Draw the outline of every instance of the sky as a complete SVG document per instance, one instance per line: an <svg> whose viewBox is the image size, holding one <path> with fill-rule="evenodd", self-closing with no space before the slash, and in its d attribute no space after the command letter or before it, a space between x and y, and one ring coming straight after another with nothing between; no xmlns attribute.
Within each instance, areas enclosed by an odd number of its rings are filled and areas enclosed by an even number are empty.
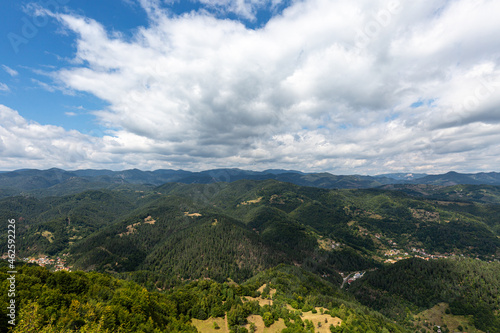
<svg viewBox="0 0 500 333"><path fill-rule="evenodd" d="M254 170L285 169L338 174L428 173L500 171L500 1L492 0L158 0L20 0L0 2L0 170L61 168L66 170L85 169L182 169L196 171L217 168L237 168Z"/></svg>

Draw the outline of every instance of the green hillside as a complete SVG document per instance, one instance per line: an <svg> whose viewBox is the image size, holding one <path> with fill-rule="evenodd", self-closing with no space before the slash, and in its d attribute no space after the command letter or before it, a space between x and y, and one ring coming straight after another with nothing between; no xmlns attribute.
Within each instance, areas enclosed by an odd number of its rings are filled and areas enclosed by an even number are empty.
<svg viewBox="0 0 500 333"><path fill-rule="evenodd" d="M13 330L4 320L0 323L2 331L29 333L76 332L97 332L101 333L122 332L197 332L192 322L214 318L223 318L230 332L249 332L244 327L250 318L260 317L266 327L271 327L276 322L284 322L284 332L315 332L315 326L302 314L321 306L322 318L329 318L334 332L346 332L360 329L375 332L404 332L403 328L377 313L364 307L336 287L316 276L296 267L282 265L263 272L241 285L231 282L218 283L211 280L199 280L163 292L149 291L134 282L121 280L95 272L50 272L44 268L26 265L18 267L17 284L18 313L20 318ZM1 286L7 288L7 265L0 267ZM6 317L7 295L2 293L0 300L2 317ZM254 298L270 300L261 304Z"/></svg>
<svg viewBox="0 0 500 333"><path fill-rule="evenodd" d="M242 286L248 297L257 297L256 290L265 284L276 290L272 300L291 311L288 315L278 308L258 310L250 305L216 310L204 304L172 320L188 330L189 318L197 319L196 325L219 325L222 313L240 318L232 322L242 331L248 317L292 332L311 331L310 324L320 317L310 311L320 306L337 318L332 332L350 331L356 327L363 332L387 332L376 328L385 326L390 333L422 326L416 315L437 306L444 310L449 305L450 317L463 318L472 327L494 331L498 318L498 260L500 256L500 222L497 218L500 205L494 202L495 187L456 186L442 188L421 186L417 189L408 187L355 190L332 190L300 186L273 180L240 180L229 183L194 184L169 183L156 187L92 190L64 196L13 196L0 199L0 217L5 228L8 219L16 219L16 251L20 258L61 257L72 270L95 271L128 281L115 283L138 283L151 293L168 294L198 281L210 281L220 286L228 283ZM40 327L50 328L46 306L26 305L32 316L45 318ZM163 330L153 315L148 327L138 318L130 331ZM103 329L98 319L92 323L84 315L75 330L88 324L88 331ZM110 298L92 301L82 298L80 304L88 302L84 311L100 312L93 302L107 302ZM95 284L92 273L72 273L67 276L86 276L88 287ZM366 272L359 281L351 282L355 272ZM292 308L309 314L299 320ZM127 318L116 309L116 323ZM490 320L485 327L477 308ZM193 287L193 297L203 291ZM385 316L403 326L393 326ZM315 327L320 333L326 328ZM26 294L27 300L36 296ZM8 246L4 238L2 248Z"/></svg>
<svg viewBox="0 0 500 333"><path fill-rule="evenodd" d="M498 313L500 306L500 263L487 263L473 259L425 261L420 259L409 259L372 272L368 272L365 278L354 283L349 291L362 303L400 321L409 321L408 309L414 312L432 307L439 303L444 302L449 304L449 314L471 316L475 327L484 331L500 332L500 317Z"/></svg>
<svg viewBox="0 0 500 333"><path fill-rule="evenodd" d="M233 183L197 184L180 184L170 183L147 191L127 190L88 191L69 196L36 198L26 197L13 197L0 200L0 213L5 219L15 217L18 221L18 232L22 239L17 252L23 256L42 254L55 255L70 254L69 260L76 268L106 271L125 272L145 270L161 274L165 284L169 279L209 277L220 280L226 277L241 281L264 269L272 267L279 263L298 264L314 272L329 276L342 272L378 267L386 259L389 250L414 254L411 249L418 249L430 254L478 256L487 260L498 256L500 241L498 234L500 224L497 219L498 205L467 201L445 201L417 197L400 191L371 189L367 190L330 190L299 186L272 180L260 181L242 180Z"/></svg>

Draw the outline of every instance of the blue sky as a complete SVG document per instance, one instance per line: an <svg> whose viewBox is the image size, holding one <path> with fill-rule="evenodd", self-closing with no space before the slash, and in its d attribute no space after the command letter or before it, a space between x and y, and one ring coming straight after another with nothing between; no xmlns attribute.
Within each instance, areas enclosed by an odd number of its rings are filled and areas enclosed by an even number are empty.
<svg viewBox="0 0 500 333"><path fill-rule="evenodd" d="M52 83L48 76L53 69L67 66L75 51L74 38L63 31L54 19L45 18L45 20L36 21L28 9L29 5L35 3L43 5L49 8L54 8L52 4L47 2L17 1L5 1L0 4L1 17L0 28L4 37L0 40L1 58L2 65L7 66L19 73L13 76L4 70L0 72L0 80L9 86L11 92L0 95L1 102L16 110L24 117L42 124L50 124L86 132L95 131L97 125L90 116L86 116L81 110L93 110L105 107L106 103L89 94L74 92L70 94L42 87L43 82L52 87ZM62 12L70 11L99 19L109 29L127 32L135 29L140 25L148 24L145 13L138 8L128 5L122 1L106 1L98 7L89 4L97 2L72 0L63 5L66 1L54 2L60 6ZM68 112L79 113L78 117L67 116ZM24 28L32 23L36 30ZM30 33L25 34L23 28Z"/></svg>
<svg viewBox="0 0 500 333"><path fill-rule="evenodd" d="M36 18L29 7L35 4L51 10L56 9L60 12L92 18L104 26L108 31L119 32L126 38L131 38L139 27L147 27L149 23L147 14L138 2L121 0L97 1L74 0L26 1L7 1L0 3L0 12L4 13L0 24L0 28L6 38L2 38L0 44L2 64L20 73L13 76L6 71L0 71L0 82L7 84L12 93L0 95L2 103L16 110L24 117L42 124L50 124L97 135L104 134L96 121L84 112L105 108L107 104L94 96L83 92L55 91L47 87L52 84L46 77L53 69L67 66L75 52L74 36L66 31L62 31L56 20L49 18ZM276 8L271 9L272 4L267 4L261 8L256 9L254 18L241 17L236 13L228 12L224 13L220 8L211 7L195 1L175 1L162 5L173 16L203 10L210 11L216 18L238 20L250 29L256 29L262 26L273 16L281 12L288 5L286 1L281 2Z"/></svg>
<svg viewBox="0 0 500 333"><path fill-rule="evenodd" d="M0 170L59 167L66 169L93 168L124 169L137 167L141 169L176 168L195 170L222 167L237 167L257 170L279 168L330 172L340 174L373 174L389 172L499 171L500 159L500 46L498 39L500 24L494 14L500 12L500 4L492 0L463 0L408 3L400 1L364 0L195 0L189 1L133 0L86 1L80 0L47 0L43 1L2 1L0 8Z"/></svg>

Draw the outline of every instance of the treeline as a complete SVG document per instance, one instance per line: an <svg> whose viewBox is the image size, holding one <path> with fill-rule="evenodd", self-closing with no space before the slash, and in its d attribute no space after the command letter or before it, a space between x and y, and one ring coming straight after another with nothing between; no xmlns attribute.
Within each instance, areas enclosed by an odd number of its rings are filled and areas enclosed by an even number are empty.
<svg viewBox="0 0 500 333"><path fill-rule="evenodd" d="M133 332L155 333L164 332L197 332L196 328L190 324L193 317L201 320L226 316L231 332L249 332L242 325L247 324L247 317L252 314L261 315L267 327L281 318L287 327L283 332L315 332L311 322L302 318L302 311L310 311L317 307L325 307L324 313L342 319L342 325L337 328L333 328L333 332L403 332L401 328L382 316L356 303L336 287L312 274L293 266L280 266L262 273L243 284L231 282L220 283L206 279L191 282L164 292L151 292L136 283L117 279L105 274L93 272L51 272L39 266L23 265L17 267L16 282L16 326L7 323L6 311L9 300L4 292L0 296L1 331L29 333L76 332L98 333ZM245 301L243 296L258 297L269 297L271 288L277 288L273 304L260 306L258 301ZM7 266L3 262L0 268L1 288L7 289ZM262 283L268 283L262 294L258 290ZM295 310L289 310L286 304L292 304Z"/></svg>
<svg viewBox="0 0 500 333"><path fill-rule="evenodd" d="M0 297L1 309L1 328L3 332L35 333L70 332L102 332L106 333L117 332L197 332L189 323L189 318L178 311L178 305L172 297L164 294L150 292L135 283L118 280L109 276L93 272L89 273L78 272L70 273L64 271L53 273L42 267L25 265L17 267L16 282L16 326L11 326L6 322L7 294L3 292ZM2 282L1 289L6 290L7 267L2 267L0 277Z"/></svg>

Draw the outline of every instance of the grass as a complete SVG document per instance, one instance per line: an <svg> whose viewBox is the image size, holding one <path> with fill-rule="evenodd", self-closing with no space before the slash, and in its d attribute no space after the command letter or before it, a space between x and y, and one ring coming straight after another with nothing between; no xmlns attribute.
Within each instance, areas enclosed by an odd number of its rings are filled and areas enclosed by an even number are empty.
<svg viewBox="0 0 500 333"><path fill-rule="evenodd" d="M321 308L317 307L316 309L317 313L312 313L312 311L307 312L303 313L302 320L308 320L313 322L315 328L315 332L320 333L330 333L330 328L329 330L330 325L339 326L342 322L341 318L333 317L328 314L321 314ZM318 327L318 323L321 323L321 327ZM326 311L327 309L322 308Z"/></svg>
<svg viewBox="0 0 500 333"><path fill-rule="evenodd" d="M229 331L226 322L224 318L211 318L204 320L192 319L192 324L196 327L199 332L208 333L228 333ZM254 323L256 327L256 332L261 333L277 333L282 331L286 326L283 319L279 319L279 320L269 327L265 327L264 322L261 316L257 315L252 315L247 318L248 322L249 323L245 326L248 330L250 327L250 323ZM216 322L220 328L215 330L214 326L214 322Z"/></svg>
<svg viewBox="0 0 500 333"><path fill-rule="evenodd" d="M282 330L286 328L286 326L283 319L280 319L268 327L265 327L264 322L261 316L257 315L252 315L247 318L248 322L249 323L245 326L249 331L251 322L255 324L256 328L256 332L261 333L278 333L282 331Z"/></svg>
<svg viewBox="0 0 500 333"><path fill-rule="evenodd" d="M261 306L268 305L272 305L273 303L272 297L273 297L276 292L276 289L270 289L269 294L271 299L264 298L260 297L251 297L247 296L243 297L244 300L251 301L258 301L259 305ZM265 284L259 288L258 291L262 293L267 285L268 284Z"/></svg>
<svg viewBox="0 0 500 333"><path fill-rule="evenodd" d="M245 296L242 298L248 301L258 301L258 302L261 307L265 305L272 305L273 303L273 301L269 299L264 299L260 297L253 297Z"/></svg>
<svg viewBox="0 0 500 333"><path fill-rule="evenodd" d="M342 321L338 318L334 318L329 315L320 313L320 308L315 308L318 312L315 314L310 311L303 314L302 319L311 321L314 325L316 333L330 333L329 325L339 326ZM225 318L211 318L204 320L192 319L192 324L196 327L199 332L214 333L218 332L223 333L228 333L229 331ZM254 323L256 327L256 332L269 333L277 333L282 331L286 326L283 319L280 319L274 323L269 327L265 327L263 319L260 315L251 315L247 318L248 324L244 326L249 330L250 328L250 323ZM214 326L214 322L216 322L220 328L215 330ZM318 327L318 323L321 323L321 327Z"/></svg>
<svg viewBox="0 0 500 333"><path fill-rule="evenodd" d="M317 307L316 309L317 313L312 313L312 311L304 312L302 316L302 320L310 320L314 325L316 333L329 333L330 331L329 327L332 325L337 326L341 324L342 320L327 314L322 314L320 310L327 311L328 309ZM216 333L214 332L228 333L227 320L224 318L210 318L206 320L192 319L192 324L196 327L199 332ZM274 323L269 327L265 327L263 319L260 315L251 315L247 318L248 324L244 326L249 330L250 328L250 323L254 323L256 327L256 332L261 333L277 333L282 331L286 326L283 319L280 319ZM268 305L272 304L273 301L269 299L264 299L261 297L249 297L247 296L242 298L247 301L258 301L260 306ZM271 298L276 293L276 289L270 289ZM261 293L266 286L266 283L258 289ZM220 328L218 329L214 329L214 322L216 322ZM287 308L292 311L295 311L288 303ZM321 327L318 327L318 323L321 323Z"/></svg>
<svg viewBox="0 0 500 333"><path fill-rule="evenodd" d="M144 221L145 223L154 225L156 221L156 220L153 219L152 216L148 216L148 217L144 219Z"/></svg>
<svg viewBox="0 0 500 333"><path fill-rule="evenodd" d="M54 239L54 235L49 231L44 231L40 234L44 237L51 243L53 243Z"/></svg>
<svg viewBox="0 0 500 333"><path fill-rule="evenodd" d="M190 217L200 217L203 215L199 213L194 213L184 212L184 215Z"/></svg>
<svg viewBox="0 0 500 333"><path fill-rule="evenodd" d="M271 298L273 297L276 292L276 289L270 289L269 294ZM259 288L258 291L261 293L263 293L264 289L266 288L267 284L265 284Z"/></svg>
<svg viewBox="0 0 500 333"><path fill-rule="evenodd" d="M482 333L483 331L475 329L473 325L471 324L470 319L464 316L459 316L450 314L446 314L445 310L449 307L447 303L440 303L429 309L424 311L414 316L415 319L414 322L417 325L427 329L428 332L434 332L432 328L436 325L443 327L447 327L451 332L459 332L458 326L462 326L465 332L472 333ZM424 322L430 324L429 327L424 326Z"/></svg>
<svg viewBox="0 0 500 333"><path fill-rule="evenodd" d="M241 202L240 204L243 205L248 205L258 203L264 198L262 197L260 197L254 200L250 200Z"/></svg>
<svg viewBox="0 0 500 333"><path fill-rule="evenodd" d="M192 324L196 327L199 332L204 332L211 333L215 332L222 333L228 333L229 331L228 329L224 318L210 318L206 320L192 319ZM216 322L220 328L218 329L214 329L214 322Z"/></svg>
<svg viewBox="0 0 500 333"><path fill-rule="evenodd" d="M332 245L333 241L331 239L327 238L318 238L318 244L320 248L326 251L333 251Z"/></svg>

